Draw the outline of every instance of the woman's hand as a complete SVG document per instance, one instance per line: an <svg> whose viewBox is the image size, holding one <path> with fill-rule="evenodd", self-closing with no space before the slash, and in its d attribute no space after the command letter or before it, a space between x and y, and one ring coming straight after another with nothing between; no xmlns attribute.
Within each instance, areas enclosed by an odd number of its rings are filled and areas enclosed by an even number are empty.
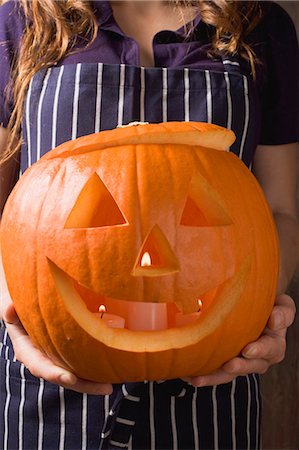
<svg viewBox="0 0 299 450"><path fill-rule="evenodd" d="M284 359L286 346L286 336L287 328L293 323L296 309L295 304L292 298L285 294L282 294L277 296L275 305L268 321L267 326L260 338L256 341L248 344L242 351L240 356L234 358L226 363L218 370L211 374L197 377L184 378L184 380L197 387L207 386L227 383L231 381L236 377L252 373L265 373L271 365L281 362Z"/></svg>
<svg viewBox="0 0 299 450"><path fill-rule="evenodd" d="M99 395L112 394L112 384L107 384L97 383L77 378L74 374L67 370L54 364L49 357L36 348L20 322L12 303L10 303L5 310L3 316L14 350L17 360L23 363L35 377L42 378L50 382L78 392Z"/></svg>

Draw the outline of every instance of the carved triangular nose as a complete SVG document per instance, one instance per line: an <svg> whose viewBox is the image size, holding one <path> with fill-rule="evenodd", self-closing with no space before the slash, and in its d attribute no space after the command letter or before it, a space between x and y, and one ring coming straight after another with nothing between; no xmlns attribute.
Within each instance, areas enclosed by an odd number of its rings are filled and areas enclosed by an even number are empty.
<svg viewBox="0 0 299 450"><path fill-rule="evenodd" d="M132 271L132 276L146 276L150 277L167 275L179 271L179 264L175 255L166 237L158 225L155 225L148 234L143 243Z"/></svg>

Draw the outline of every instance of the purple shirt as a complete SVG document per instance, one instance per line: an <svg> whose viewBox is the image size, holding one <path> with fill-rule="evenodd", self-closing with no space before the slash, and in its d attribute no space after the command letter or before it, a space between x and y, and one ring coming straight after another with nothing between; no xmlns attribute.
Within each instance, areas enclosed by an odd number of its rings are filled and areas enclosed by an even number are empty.
<svg viewBox="0 0 299 450"><path fill-rule="evenodd" d="M295 28L288 14L279 6L273 3L265 17L248 38L258 58L261 63L256 65L257 75L256 85L261 107L262 118L261 135L258 141L263 144L283 144L297 141L298 109L298 47ZM187 67L194 69L210 70L224 72L224 67L220 57L211 59L207 54L211 47L209 37L212 28L205 25L198 16L194 23L194 30L187 40L183 28L176 31L165 30L155 34L153 41L153 50L156 67L180 68ZM86 49L83 40L79 41L77 46L81 51L71 54L62 59L57 65L68 64L98 62L109 64L123 64L139 66L139 50L137 42L124 34L115 21L112 9L108 1L101 1L95 0L93 3L99 27L98 36L91 46ZM0 123L7 126L12 107L12 102L8 100L5 92L9 79L9 73L11 61L18 48L24 27L25 20L17 1L9 1L0 7ZM240 60L242 72L250 77L250 69L248 63Z"/></svg>

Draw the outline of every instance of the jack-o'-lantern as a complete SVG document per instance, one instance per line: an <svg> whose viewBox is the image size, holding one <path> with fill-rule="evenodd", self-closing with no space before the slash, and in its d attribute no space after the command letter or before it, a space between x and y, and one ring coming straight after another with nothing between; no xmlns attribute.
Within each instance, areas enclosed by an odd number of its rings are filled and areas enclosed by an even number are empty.
<svg viewBox="0 0 299 450"><path fill-rule="evenodd" d="M60 364L86 379L108 382L163 379L209 373L240 352L245 345L260 336L274 303L278 263L276 231L269 208L260 188L253 175L234 154L224 151L235 141L232 131L210 124L172 122L161 124L147 124L106 131L67 142L46 154L23 175L10 196L5 209L1 226L1 247L8 286L18 314L33 342Z"/></svg>

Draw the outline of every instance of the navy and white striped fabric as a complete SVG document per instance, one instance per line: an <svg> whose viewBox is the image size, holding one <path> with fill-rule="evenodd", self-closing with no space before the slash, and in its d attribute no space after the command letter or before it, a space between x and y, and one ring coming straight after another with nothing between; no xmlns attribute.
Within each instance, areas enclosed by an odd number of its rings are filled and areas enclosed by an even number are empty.
<svg viewBox="0 0 299 450"><path fill-rule="evenodd" d="M237 138L231 149L242 158L248 166L257 143L259 120L255 101L249 107L249 99L256 96L253 85L246 77L235 72L237 67L225 59L224 64L228 71L216 72L186 69L147 68L123 65L89 64L66 65L42 70L35 76L30 84L25 107L24 144L22 156L22 167L23 171L43 154L61 143L80 136L116 127L134 121L145 121L153 123L169 121L203 121L218 124L234 130Z"/></svg>
<svg viewBox="0 0 299 450"><path fill-rule="evenodd" d="M194 388L181 380L158 382L132 383L114 386L114 392L110 397L94 396L76 393L33 377L27 369L15 359L9 336L3 326L1 351L0 446L5 450L82 450L128 448L133 449L259 449L260 399L257 375L236 378L232 383L215 387ZM125 65L85 64L66 65L41 70L31 81L26 100L23 128L24 140L21 157L21 172L25 170L46 152L63 142L84 135L136 121L160 122L165 121L199 121L212 122L235 130L238 139L231 148L249 167L257 143L254 136L258 136L259 118L256 109L256 96L252 82L239 72L239 66L233 61L224 60L225 72L189 69L146 68Z"/></svg>

